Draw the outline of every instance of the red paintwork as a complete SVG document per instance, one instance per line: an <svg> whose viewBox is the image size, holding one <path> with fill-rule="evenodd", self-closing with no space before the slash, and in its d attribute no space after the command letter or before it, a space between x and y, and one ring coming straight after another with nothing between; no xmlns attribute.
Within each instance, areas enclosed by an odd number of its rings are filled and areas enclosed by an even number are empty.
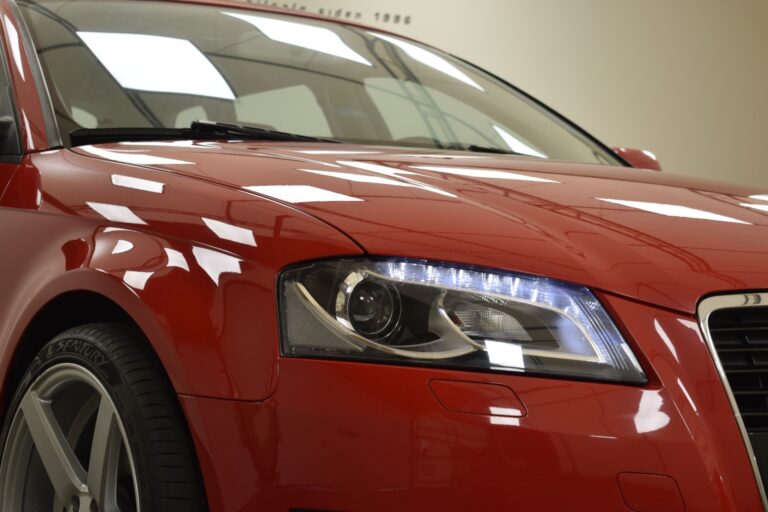
<svg viewBox="0 0 768 512"><path fill-rule="evenodd" d="M30 124L23 137L28 154L20 165L0 164L0 289L0 375L5 376L27 324L46 303L68 291L86 290L103 295L122 307L145 333L162 360L189 419L213 512L301 509L350 510L517 510L629 511L618 483L621 474L660 475L674 479L688 511L758 511L761 506L745 448L731 409L693 316L696 303L705 294L726 290L768 288L768 216L740 204L765 191L717 185L649 172L521 158L326 144L204 143L116 146L45 151L46 134L35 89L9 61L19 104ZM614 317L643 364L650 382L638 387L489 373L278 358L275 281L280 269L302 260L366 254L426 258L543 275L593 287ZM359 201L287 204L244 190L244 186L308 185L343 194ZM738 223L665 216L597 199L667 203L736 219ZM162 185L162 193L116 186L113 175L145 179ZM519 399L521 415L494 413L501 388ZM131 154L190 162L141 166L117 162ZM253 238L227 236L223 222ZM306 153L319 150L369 153L337 155ZM496 171L480 178L462 169ZM340 178L330 173L353 173L358 181ZM376 174L358 163L383 165Z"/></svg>
<svg viewBox="0 0 768 512"><path fill-rule="evenodd" d="M612 148L616 154L636 168L646 169L658 171L662 170L660 163L657 159L654 154L647 151L631 148L615 147L617 148Z"/></svg>
<svg viewBox="0 0 768 512"><path fill-rule="evenodd" d="M268 396L274 386L277 326L274 310L276 273L289 262L341 254L358 255L361 249L327 225L297 211L248 194L205 183L119 164L109 164L62 150L27 157L0 201L0 240L17 240L16 249L3 251L3 267L14 271L1 276L4 292L0 297L0 340L17 340L33 315L46 303L67 290L90 289L111 298L134 315L153 340L178 392L206 396L256 400ZM128 205L147 225L122 225L122 229L109 230L110 223L87 206L85 202ZM219 239L203 222L203 218L238 224L252 230L259 244L256 248ZM164 183L163 195L115 186L110 179L115 174L158 180ZM11 344L0 354L0 374L8 368L13 352ZM215 277L208 274L217 269L200 265L211 258L223 273ZM171 249L182 266L174 264L166 249ZM120 242L131 250L114 254ZM142 288L135 286L147 277ZM46 275L45 281L33 276Z"/></svg>
<svg viewBox="0 0 768 512"><path fill-rule="evenodd" d="M525 272L583 284L691 313L702 295L715 291L768 287L768 213L740 206L762 191L703 182L647 171L572 164L517 157L477 156L448 151L438 155L425 150L318 144L272 144L249 142L224 144L226 152L179 146L102 145L115 159L132 151L190 163L155 166L167 171L211 180L237 189L257 185L308 185L346 195L361 201L303 203L300 208L337 227L374 255L426 258ZM739 220L742 224L665 216L602 201L595 198L664 203L706 211ZM501 177L546 179L552 182L522 181L518 179L478 178L454 174L462 169L494 171ZM388 176L356 167L359 163L385 166L392 184L361 182ZM307 151L356 151L372 154L312 154ZM444 172L423 169L443 166ZM87 155L87 147L75 151Z"/></svg>
<svg viewBox="0 0 768 512"><path fill-rule="evenodd" d="M468 414L478 414L487 416L514 417L524 416L527 412L524 405L510 388L504 385L475 382L436 379L429 382L429 387L438 402L449 411Z"/></svg>
<svg viewBox="0 0 768 512"><path fill-rule="evenodd" d="M672 478L662 475L653 475L633 473L622 473L618 478L619 486L626 504L632 511L639 512L684 512L686 508L676 483Z"/></svg>
<svg viewBox="0 0 768 512"><path fill-rule="evenodd" d="M623 328L643 348L644 364L653 381L644 388L517 376L292 359L280 362L280 384L273 398L257 404L182 397L182 403L190 419L206 473L218 476L206 484L214 510L285 510L289 507L371 511L408 510L505 510L528 511L563 510L602 511L627 510L616 479L625 472L671 476L677 483L689 511L760 511L759 499L736 422L693 318L605 294L601 297L623 323ZM428 383L435 379L460 379L503 385L513 389L528 410L524 417L488 416L448 411L435 400Z"/></svg>

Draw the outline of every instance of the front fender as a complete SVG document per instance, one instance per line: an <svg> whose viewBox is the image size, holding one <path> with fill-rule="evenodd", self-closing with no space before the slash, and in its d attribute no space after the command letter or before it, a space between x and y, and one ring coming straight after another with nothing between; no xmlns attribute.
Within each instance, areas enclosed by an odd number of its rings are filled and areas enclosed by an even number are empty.
<svg viewBox="0 0 768 512"><path fill-rule="evenodd" d="M104 296L122 308L135 322L151 342L179 394L259 400L273 392L277 349L277 332L273 287L265 285L274 281L273 277L260 275L257 266L229 254L211 249L173 242L140 232L121 229L98 228L88 240L81 238L68 240L50 260L63 264L64 272L58 272L59 265L36 261L22 272L23 277L14 296L16 303L3 325L13 326L0 358L0 373L7 370L26 327L44 306L69 291L89 291Z"/></svg>
<svg viewBox="0 0 768 512"><path fill-rule="evenodd" d="M7 373L28 324L43 307L62 294L76 290L98 293L120 306L145 333L165 367L178 394L255 401L266 399L275 389L277 371L278 323L276 308L276 275L284 266L307 259L360 254L360 249L341 233L303 213L251 195L173 175L161 175L166 191L161 197L136 192L129 197L108 183L114 168L99 169L95 159L81 159L80 165L69 167L55 153L39 157L38 162L55 158L54 166L24 164L0 202L0 241L4 247L0 270L0 376ZM257 226L257 244L236 252L207 228L201 219L223 218L231 225ZM127 201L149 221L147 225L134 227L106 221L84 205L92 200L121 205ZM227 214L233 204L245 205L250 213L244 221ZM145 197L174 207L163 209L153 205L140 206ZM121 165L118 172L149 174L153 172Z"/></svg>

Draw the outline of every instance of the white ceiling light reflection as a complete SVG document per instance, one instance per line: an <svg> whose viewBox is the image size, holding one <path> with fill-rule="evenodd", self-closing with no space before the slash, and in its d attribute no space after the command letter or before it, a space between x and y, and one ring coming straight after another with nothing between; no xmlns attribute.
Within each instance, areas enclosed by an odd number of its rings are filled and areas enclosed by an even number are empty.
<svg viewBox="0 0 768 512"><path fill-rule="evenodd" d="M109 221L141 225L146 225L147 223L139 217L129 208L125 206L93 202L86 202L87 205L93 210Z"/></svg>
<svg viewBox="0 0 768 512"><path fill-rule="evenodd" d="M487 169L464 168L437 166L413 166L413 168L474 178L510 180L535 182L544 183L560 183L558 181L530 176L517 173Z"/></svg>
<svg viewBox="0 0 768 512"><path fill-rule="evenodd" d="M685 218L742 224L751 224L741 220L706 211L679 205L639 201L633 201L603 198L596 198L597 200L610 203L637 209L656 214L672 217Z"/></svg>
<svg viewBox="0 0 768 512"><path fill-rule="evenodd" d="M456 160L463 159L470 160L474 159L477 160L488 159L493 158L488 156L468 155L452 155L428 153L416 153L414 154L397 154L392 156L403 158L422 158L437 159Z"/></svg>
<svg viewBox="0 0 768 512"><path fill-rule="evenodd" d="M113 255L125 253L130 251L134 248L134 244L129 241L123 240L119 240L116 244L112 251Z"/></svg>
<svg viewBox="0 0 768 512"><path fill-rule="evenodd" d="M641 152L653 160L658 161L658 158L655 153L652 152L648 150L641 150Z"/></svg>
<svg viewBox="0 0 768 512"><path fill-rule="evenodd" d="M131 271L126 271L123 280L127 285L135 289L144 290L148 281L152 276L155 272Z"/></svg>
<svg viewBox="0 0 768 512"><path fill-rule="evenodd" d="M21 53L20 41L18 32L12 21L8 17L7 15L3 15L3 20L8 40L9 40L14 63L23 81L25 80L25 75Z"/></svg>
<svg viewBox="0 0 768 512"><path fill-rule="evenodd" d="M637 433L641 434L660 430L670 423L670 417L660 410L664 403L659 391L647 391L643 390L637 413L634 415L634 422Z"/></svg>
<svg viewBox="0 0 768 512"><path fill-rule="evenodd" d="M519 418L503 416L490 416L490 423L494 425L515 426L520 426L520 422Z"/></svg>
<svg viewBox="0 0 768 512"><path fill-rule="evenodd" d="M202 220L208 228L216 234L219 238L241 244L257 247L257 243L253 233L251 230L213 219L202 218Z"/></svg>
<svg viewBox="0 0 768 512"><path fill-rule="evenodd" d="M507 131L496 125L492 125L494 129L508 147L514 152L519 154L543 158L547 158L547 156L539 151L538 151L522 141Z"/></svg>
<svg viewBox="0 0 768 512"><path fill-rule="evenodd" d="M186 259L183 254L179 251L169 248L164 249L168 260L167 265L168 268L179 268L184 270L189 271L189 265Z"/></svg>
<svg viewBox="0 0 768 512"><path fill-rule="evenodd" d="M27 145L29 149L35 148L33 133L26 112L22 109L22 116L26 134L27 138Z"/></svg>
<svg viewBox="0 0 768 512"><path fill-rule="evenodd" d="M752 199L762 201L768 201L768 195L754 195L749 197Z"/></svg>
<svg viewBox="0 0 768 512"><path fill-rule="evenodd" d="M225 15L240 19L254 26L271 40L284 43L322 53L369 66L373 66L369 61L353 50L332 30L304 23L292 22L254 15L224 12Z"/></svg>
<svg viewBox="0 0 768 512"><path fill-rule="evenodd" d="M522 346L511 343L498 342L490 340L486 340L485 345L490 365L517 368L525 368Z"/></svg>
<svg viewBox="0 0 768 512"><path fill-rule="evenodd" d="M202 52L188 40L160 36L140 34L92 32L76 32L81 39L122 87L135 90L193 95L231 100L235 100L235 95L221 74Z"/></svg>
<svg viewBox="0 0 768 512"><path fill-rule="evenodd" d="M341 194L313 186L297 185L278 185L276 186L255 186L245 187L246 189L256 193L276 199L294 204L313 202L351 202L364 201L361 199Z"/></svg>
<svg viewBox="0 0 768 512"><path fill-rule="evenodd" d="M491 415L502 416L506 416L519 417L524 415L524 412L521 410L516 408L502 407L494 407L489 407L489 412Z"/></svg>
<svg viewBox="0 0 768 512"><path fill-rule="evenodd" d="M299 150L294 152L305 154L314 155L331 155L335 156L352 155L366 155L381 154L381 151L363 151L341 150Z"/></svg>
<svg viewBox="0 0 768 512"><path fill-rule="evenodd" d="M115 151L93 146L80 146L80 149L95 156L114 161L134 165L192 165L192 162L156 156L137 152L121 151Z"/></svg>
<svg viewBox="0 0 768 512"><path fill-rule="evenodd" d="M694 412L694 413L698 415L698 410L695 403L689 393L687 389L680 378L679 379L678 377L677 382L680 388L690 405Z"/></svg>
<svg viewBox="0 0 768 512"><path fill-rule="evenodd" d="M113 185L122 187L154 193L162 194L164 190L164 184L160 182L132 177L113 174L111 178Z"/></svg>
<svg viewBox="0 0 768 512"><path fill-rule="evenodd" d="M696 322L689 320L683 319L679 319L678 322L683 326L693 331L697 337L702 343L706 343L706 342L701 333L700 327Z"/></svg>
<svg viewBox="0 0 768 512"><path fill-rule="evenodd" d="M368 32L369 34L386 41L400 49L413 59L444 74L456 79L474 88L484 92L483 88L462 71L442 57L431 51L417 45L398 38L378 33Z"/></svg>
<svg viewBox="0 0 768 512"><path fill-rule="evenodd" d="M365 175L345 172L339 172L315 170L303 169L298 169L301 171L314 174L341 179L354 182L386 185L404 187L414 187L414 185L404 182L386 177Z"/></svg>
<svg viewBox="0 0 768 512"><path fill-rule="evenodd" d="M768 205L757 204L741 203L741 206L761 211L768 212Z"/></svg>
<svg viewBox="0 0 768 512"><path fill-rule="evenodd" d="M127 141L118 143L122 146L139 146L162 147L209 150L221 148L220 144L210 141L174 140L176 141Z"/></svg>
<svg viewBox="0 0 768 512"><path fill-rule="evenodd" d="M242 260L229 255L225 254L209 249L198 247L192 247L193 255L198 264L203 270L213 281L216 285L220 284L221 275L229 273L238 274L242 274L241 266Z"/></svg>
<svg viewBox="0 0 768 512"><path fill-rule="evenodd" d="M349 161L338 161L339 164L400 179L418 188L440 195L453 198L457 197L456 195L428 185L407 177L411 175L421 176L416 173L408 171L367 162Z"/></svg>
<svg viewBox="0 0 768 512"><path fill-rule="evenodd" d="M679 362L679 359L676 348L666 332L661 325L658 320L654 320L654 326L657 333L670 351L675 359L675 360Z"/></svg>
<svg viewBox="0 0 768 512"><path fill-rule="evenodd" d="M314 159L293 155L288 155L282 154L278 156L277 154L278 158L283 158L295 161L307 163L315 165L321 165L326 167L339 168L340 166L332 163ZM271 156L268 152L267 155Z"/></svg>

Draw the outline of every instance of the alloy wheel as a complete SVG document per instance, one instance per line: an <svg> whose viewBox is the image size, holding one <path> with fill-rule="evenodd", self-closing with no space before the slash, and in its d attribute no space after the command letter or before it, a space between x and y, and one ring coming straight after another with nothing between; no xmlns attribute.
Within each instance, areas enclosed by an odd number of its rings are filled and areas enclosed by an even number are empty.
<svg viewBox="0 0 768 512"><path fill-rule="evenodd" d="M139 512L140 504L135 466L123 422L112 399L102 383L87 368L71 363L60 363L49 368L36 378L25 392L17 408L7 436L0 469L0 509L21 512L44 510L56 512Z"/></svg>

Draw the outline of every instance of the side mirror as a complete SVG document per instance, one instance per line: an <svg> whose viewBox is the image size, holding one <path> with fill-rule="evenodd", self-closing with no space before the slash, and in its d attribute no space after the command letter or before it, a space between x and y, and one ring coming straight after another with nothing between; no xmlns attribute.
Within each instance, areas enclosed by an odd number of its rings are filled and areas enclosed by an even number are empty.
<svg viewBox="0 0 768 512"><path fill-rule="evenodd" d="M658 171L662 170L661 166L656 156L651 151L628 148L618 147L614 147L613 150L617 155L636 168L646 169Z"/></svg>

